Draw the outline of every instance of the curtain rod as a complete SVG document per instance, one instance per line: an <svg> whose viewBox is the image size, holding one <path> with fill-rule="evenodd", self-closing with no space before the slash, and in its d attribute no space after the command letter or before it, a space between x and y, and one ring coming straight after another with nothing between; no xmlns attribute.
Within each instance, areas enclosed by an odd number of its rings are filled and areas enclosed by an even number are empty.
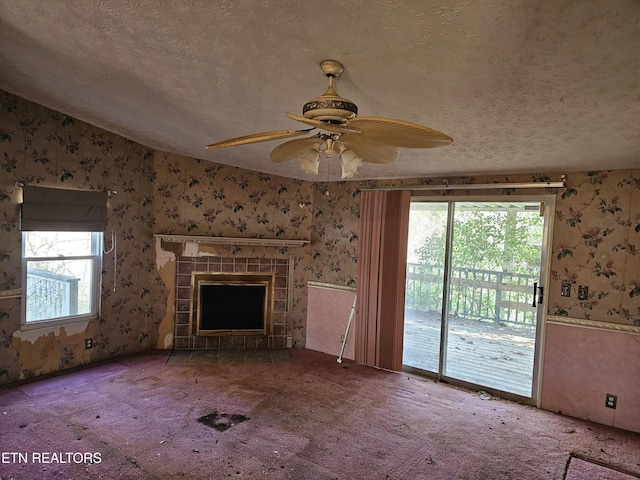
<svg viewBox="0 0 640 480"><path fill-rule="evenodd" d="M562 175L562 181L558 182L540 182L518 183L494 183L472 184L449 184L446 179L442 185L416 185L381 187L365 188L360 191L386 191L407 190L411 191L454 190L467 190L490 189L515 189L538 188L561 188L565 187L566 175Z"/></svg>

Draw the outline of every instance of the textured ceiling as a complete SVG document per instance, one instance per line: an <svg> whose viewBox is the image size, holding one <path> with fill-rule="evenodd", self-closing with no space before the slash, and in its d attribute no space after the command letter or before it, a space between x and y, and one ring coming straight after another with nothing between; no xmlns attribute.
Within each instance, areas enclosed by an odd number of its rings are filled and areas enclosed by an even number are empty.
<svg viewBox="0 0 640 480"><path fill-rule="evenodd" d="M303 173L294 162L271 164L268 153L282 140L217 150L205 150L204 145L232 137L273 130L306 128L285 116L285 111L300 114L303 103L322 94L327 84L318 64L327 58L343 62L345 71L335 84L339 94L358 104L360 115L392 117L422 124L454 137L452 146L427 150L401 149L399 161L391 165L363 165L353 179L362 179L531 172L556 173L587 170L638 168L640 163L640 0L469 1L373 0L116 1L97 0L71 1L0 0L0 88L157 149L288 177L323 181L340 179L340 164L323 161L318 178Z"/></svg>

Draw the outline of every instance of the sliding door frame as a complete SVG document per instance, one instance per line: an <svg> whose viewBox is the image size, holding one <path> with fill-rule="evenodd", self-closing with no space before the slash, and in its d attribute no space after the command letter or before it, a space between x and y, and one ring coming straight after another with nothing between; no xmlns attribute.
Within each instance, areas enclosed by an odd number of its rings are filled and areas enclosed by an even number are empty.
<svg viewBox="0 0 640 480"><path fill-rule="evenodd" d="M544 343L546 328L546 319L548 312L548 286L550 282L550 271L556 196L552 194L529 194L495 195L462 195L440 196L413 195L410 203L419 202L448 203L447 231L445 247L449 252L453 226L454 203L459 202L498 202L507 200L524 203L528 202L541 204L544 211L544 226L541 249L541 257L539 282L544 289L543 301L539 303L537 312L532 387L532 396L529 398L506 392L493 390L501 397L533 405L539 408L541 400L541 387L544 361ZM444 265L445 277L443 281L443 301L440 336L440 345L439 368L435 376L438 380L468 389L476 389L477 385L442 375L446 354L446 346L443 340L447 326L446 317L448 310L448 286L450 275L450 256L447 252ZM417 372L415 368L405 367L406 372ZM483 387L484 390L491 391L491 389Z"/></svg>

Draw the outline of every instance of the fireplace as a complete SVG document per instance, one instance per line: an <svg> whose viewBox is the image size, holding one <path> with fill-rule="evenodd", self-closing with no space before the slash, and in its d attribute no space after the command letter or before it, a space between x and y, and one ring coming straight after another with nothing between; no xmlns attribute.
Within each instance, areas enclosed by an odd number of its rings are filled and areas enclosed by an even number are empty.
<svg viewBox="0 0 640 480"><path fill-rule="evenodd" d="M273 312L274 296L274 275L266 273L228 273L192 272L191 277L190 328L193 335L199 336L222 335L268 335L271 330L271 320Z"/></svg>
<svg viewBox="0 0 640 480"><path fill-rule="evenodd" d="M291 329L288 324L293 299L292 296L293 284L292 280L293 260L289 258L225 257L211 256L177 256L176 261L176 285L174 339L174 346L177 350L222 349L242 349L251 350L288 348ZM268 283L266 291L267 304L266 317L261 325L240 323L230 324L205 322L199 334L197 322L199 313L197 293L201 288L192 288L198 283L232 283L231 288L247 288L238 284L253 284L258 283L261 288L264 281ZM205 285L205 294L212 293L207 291L209 287ZM210 316L205 310L205 319ZM253 322L257 317L251 315Z"/></svg>

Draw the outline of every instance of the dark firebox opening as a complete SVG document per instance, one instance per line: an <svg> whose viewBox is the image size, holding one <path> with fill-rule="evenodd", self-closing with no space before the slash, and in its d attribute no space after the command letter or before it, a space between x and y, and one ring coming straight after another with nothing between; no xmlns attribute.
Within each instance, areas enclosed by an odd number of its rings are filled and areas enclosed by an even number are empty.
<svg viewBox="0 0 640 480"><path fill-rule="evenodd" d="M207 284L200 286L200 310L201 314L200 325L200 330L227 330L264 329L264 314L266 290L265 285L242 285L238 284L226 285L217 285Z"/></svg>

